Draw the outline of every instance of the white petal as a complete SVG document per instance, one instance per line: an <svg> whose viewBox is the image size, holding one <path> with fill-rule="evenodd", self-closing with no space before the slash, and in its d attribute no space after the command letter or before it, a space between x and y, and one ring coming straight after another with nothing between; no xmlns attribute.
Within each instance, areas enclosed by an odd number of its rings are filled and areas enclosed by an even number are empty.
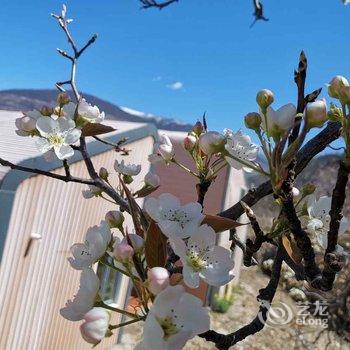
<svg viewBox="0 0 350 350"><path fill-rule="evenodd" d="M183 275L184 283L189 287L193 289L199 287L199 273L192 270L190 266L184 265L183 268Z"/></svg>
<svg viewBox="0 0 350 350"><path fill-rule="evenodd" d="M42 136L47 137L58 129L58 122L49 117L41 117L37 120L36 127Z"/></svg>
<svg viewBox="0 0 350 350"><path fill-rule="evenodd" d="M144 207L144 208L147 213L151 218L157 222L159 221L160 217L160 209L159 202L157 199L153 198L148 198L145 200Z"/></svg>
<svg viewBox="0 0 350 350"><path fill-rule="evenodd" d="M36 141L36 145L41 153L45 153L49 151L53 146L51 145L47 139L39 137Z"/></svg>
<svg viewBox="0 0 350 350"><path fill-rule="evenodd" d="M75 127L75 122L71 119L63 117L61 117L57 119L57 120L59 131L63 133L72 129Z"/></svg>
<svg viewBox="0 0 350 350"><path fill-rule="evenodd" d="M57 156L60 160L63 160L68 158L74 155L74 151L72 147L68 145L63 145L59 147L55 147L55 152Z"/></svg>
<svg viewBox="0 0 350 350"><path fill-rule="evenodd" d="M171 209L177 209L179 208L181 204L179 199L173 195L169 193L164 193L159 196L159 200L161 208L165 210L170 208Z"/></svg>
<svg viewBox="0 0 350 350"><path fill-rule="evenodd" d="M81 135L81 130L74 128L74 129L68 132L65 137L64 142L69 145L73 144L78 141Z"/></svg>

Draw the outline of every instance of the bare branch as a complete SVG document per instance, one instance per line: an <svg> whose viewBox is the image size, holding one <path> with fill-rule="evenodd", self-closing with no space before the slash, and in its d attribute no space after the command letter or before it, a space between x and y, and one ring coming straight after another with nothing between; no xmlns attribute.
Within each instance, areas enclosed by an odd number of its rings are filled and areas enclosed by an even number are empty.
<svg viewBox="0 0 350 350"><path fill-rule="evenodd" d="M18 170L35 174L39 174L66 182L72 182L90 185L96 185L95 181L94 181L90 179L85 179L71 176L70 174L62 175L57 174L47 171L39 169L26 167L24 166L17 165L1 158L0 159L0 164L4 166L9 167L12 169Z"/></svg>
<svg viewBox="0 0 350 350"><path fill-rule="evenodd" d="M180 1L178 0L168 0L164 1L148 0L140 0L143 9L152 8L157 8L160 10L174 3Z"/></svg>

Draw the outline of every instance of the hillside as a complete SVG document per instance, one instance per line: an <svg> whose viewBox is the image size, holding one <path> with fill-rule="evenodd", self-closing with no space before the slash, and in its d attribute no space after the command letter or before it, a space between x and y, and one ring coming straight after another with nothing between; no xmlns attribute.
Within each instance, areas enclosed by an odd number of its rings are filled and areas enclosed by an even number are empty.
<svg viewBox="0 0 350 350"><path fill-rule="evenodd" d="M92 95L83 93L83 95L89 103L96 105L103 111L104 111L109 119L145 123L153 123L160 129L176 131L189 131L192 125L183 123L174 119L160 117L126 108L121 107ZM34 109L39 109L43 106L51 106L55 104L58 91L53 89L52 90L46 89L41 90L31 89L13 89L0 91L0 109L5 110L17 110L26 111Z"/></svg>

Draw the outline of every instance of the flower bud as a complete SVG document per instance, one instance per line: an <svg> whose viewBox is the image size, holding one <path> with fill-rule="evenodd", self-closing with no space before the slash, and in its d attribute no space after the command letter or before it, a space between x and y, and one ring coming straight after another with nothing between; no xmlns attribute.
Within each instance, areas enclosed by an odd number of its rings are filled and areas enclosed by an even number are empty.
<svg viewBox="0 0 350 350"><path fill-rule="evenodd" d="M202 134L199 139L199 146L202 151L207 155L210 155L222 152L226 143L226 140L225 136L217 132L213 131L209 131L209 132Z"/></svg>
<svg viewBox="0 0 350 350"><path fill-rule="evenodd" d="M303 197L310 195L314 193L316 189L316 186L314 184L310 183L306 184L302 187L302 193Z"/></svg>
<svg viewBox="0 0 350 350"><path fill-rule="evenodd" d="M125 263L129 262L132 258L134 254L134 250L132 246L131 246L123 240L121 243L118 243L114 245L113 250L113 256L119 261L123 263Z"/></svg>
<svg viewBox="0 0 350 350"><path fill-rule="evenodd" d="M83 189L82 194L85 199L94 198L92 197L97 197L101 196L102 192L102 190L100 188L93 185L88 185L88 190L84 190Z"/></svg>
<svg viewBox="0 0 350 350"><path fill-rule="evenodd" d="M264 110L265 109L273 103L274 99L274 97L273 92L267 89L263 89L258 92L256 97L256 101L260 107L260 108Z"/></svg>
<svg viewBox="0 0 350 350"><path fill-rule="evenodd" d="M329 82L328 87L328 93L330 97L335 97L333 98L339 99L341 95L341 92L343 88L349 86L348 80L344 77L339 75L337 75Z"/></svg>
<svg viewBox="0 0 350 350"><path fill-rule="evenodd" d="M307 125L309 128L318 127L316 128L321 128L328 119L327 112L327 108L326 101L323 99L313 102L309 103L306 107L305 116Z"/></svg>
<svg viewBox="0 0 350 350"><path fill-rule="evenodd" d="M195 125L193 127L192 131L198 136L199 136L203 133L204 129L203 124L199 121L197 121Z"/></svg>
<svg viewBox="0 0 350 350"><path fill-rule="evenodd" d="M60 93L57 98L57 102L60 107L62 107L70 102L70 99L68 94L66 93Z"/></svg>
<svg viewBox="0 0 350 350"><path fill-rule="evenodd" d="M101 167L99 171L99 175L102 179L106 181L108 178L109 174L106 168L102 167Z"/></svg>
<svg viewBox="0 0 350 350"><path fill-rule="evenodd" d="M165 268L161 267L154 267L149 270L147 274L148 278L147 283L148 281L148 288L151 293L155 295L156 295L162 291L167 287L169 286L169 273Z"/></svg>
<svg viewBox="0 0 350 350"><path fill-rule="evenodd" d="M330 108L330 109L327 114L328 119L333 122L341 122L342 118L343 120L343 115L342 108L336 106L335 104L331 103Z"/></svg>
<svg viewBox="0 0 350 350"><path fill-rule="evenodd" d="M123 178L123 182L126 184L131 184L133 181L133 177L130 175L125 175L124 173Z"/></svg>
<svg viewBox="0 0 350 350"><path fill-rule="evenodd" d="M261 117L259 113L254 112L252 113L248 113L245 117L245 123L246 127L250 129L257 130L259 129L262 121Z"/></svg>
<svg viewBox="0 0 350 350"><path fill-rule="evenodd" d="M106 212L105 219L110 227L111 228L117 228L121 229L124 221L124 217L122 213L119 211L116 210L112 211Z"/></svg>
<svg viewBox="0 0 350 350"><path fill-rule="evenodd" d="M130 234L128 234L128 237L130 241L131 245L134 250L134 252L138 254L143 252L145 241L142 237L134 233ZM127 238L125 236L122 241L122 243L128 244Z"/></svg>
<svg viewBox="0 0 350 350"><path fill-rule="evenodd" d="M156 174L150 171L145 175L144 180L144 181L146 185L151 187L156 188L160 186L160 177Z"/></svg>
<svg viewBox="0 0 350 350"><path fill-rule="evenodd" d="M292 189L292 194L294 198L298 197L300 194L300 192L298 188L294 187Z"/></svg>
<svg viewBox="0 0 350 350"><path fill-rule="evenodd" d="M30 132L36 129L36 120L28 116L25 116L20 119L20 128L25 131Z"/></svg>
<svg viewBox="0 0 350 350"><path fill-rule="evenodd" d="M194 149L195 145L196 145L197 139L194 135L189 135L185 137L183 141L183 145L185 150L190 152L191 151Z"/></svg>
<svg viewBox="0 0 350 350"><path fill-rule="evenodd" d="M48 116L50 117L53 113L54 115L54 111L53 108L46 106L45 106L41 108L40 113L44 116Z"/></svg>
<svg viewBox="0 0 350 350"><path fill-rule="evenodd" d="M91 344L98 344L106 335L109 329L110 313L103 308L95 307L89 311L84 317L85 321L80 327L81 334L84 340Z"/></svg>

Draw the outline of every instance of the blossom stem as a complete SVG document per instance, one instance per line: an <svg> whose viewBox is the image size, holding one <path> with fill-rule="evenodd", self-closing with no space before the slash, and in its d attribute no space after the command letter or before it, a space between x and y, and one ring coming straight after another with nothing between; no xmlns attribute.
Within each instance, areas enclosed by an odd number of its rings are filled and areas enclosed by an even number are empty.
<svg viewBox="0 0 350 350"><path fill-rule="evenodd" d="M113 204L117 204L112 200L110 200L110 199L105 197L105 195L104 197L102 193L100 196L100 197L109 202Z"/></svg>
<svg viewBox="0 0 350 350"><path fill-rule="evenodd" d="M269 177L271 175L266 172L253 164L245 161L230 154L227 155L227 156L242 164L247 167L252 169L257 172L261 174Z"/></svg>
<svg viewBox="0 0 350 350"><path fill-rule="evenodd" d="M113 311L124 315L125 316L135 319L139 319L139 316L136 314L131 313L125 310L113 307L107 304L102 301L95 303L95 306L100 307L102 307L111 311Z"/></svg>
<svg viewBox="0 0 350 350"><path fill-rule="evenodd" d="M145 319L145 317L139 317L141 318L136 318L128 321L126 322L121 323L117 325L110 325L109 328L111 330L117 329L123 327L140 321L144 321Z"/></svg>
<svg viewBox="0 0 350 350"><path fill-rule="evenodd" d="M187 167L180 163L174 158L170 161L177 165L184 170L194 176L198 178L199 177L198 174L197 174L191 170L187 168Z"/></svg>
<svg viewBox="0 0 350 350"><path fill-rule="evenodd" d="M128 277L132 277L125 271L122 271L124 270L118 268L112 264L108 263L106 259L102 258L98 261L102 264L108 267L125 275Z"/></svg>

